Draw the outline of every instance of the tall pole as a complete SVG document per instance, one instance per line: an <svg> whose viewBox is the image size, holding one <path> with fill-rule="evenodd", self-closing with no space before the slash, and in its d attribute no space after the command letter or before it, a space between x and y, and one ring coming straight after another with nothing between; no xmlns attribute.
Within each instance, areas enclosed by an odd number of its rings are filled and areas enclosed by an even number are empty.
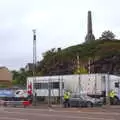
<svg viewBox="0 0 120 120"><path fill-rule="evenodd" d="M51 106L51 79L49 79L48 82L48 108L52 107Z"/></svg>
<svg viewBox="0 0 120 120"><path fill-rule="evenodd" d="M81 95L81 84L80 73L79 74L79 79L78 77L79 83L79 98ZM77 66L78 70L80 70L80 66L79 55L77 55ZM80 106L80 103L79 104Z"/></svg>
<svg viewBox="0 0 120 120"><path fill-rule="evenodd" d="M106 105L109 106L110 104L110 99L109 95L110 89L110 78L109 73L108 71L106 82Z"/></svg>
<svg viewBox="0 0 120 120"><path fill-rule="evenodd" d="M91 69L90 64L91 64L91 60L90 57L88 62L89 68L89 75L91 73Z"/></svg>
<svg viewBox="0 0 120 120"><path fill-rule="evenodd" d="M60 107L62 107L62 101L63 103L62 99L64 86L63 76L61 76L60 83Z"/></svg>
<svg viewBox="0 0 120 120"><path fill-rule="evenodd" d="M79 71L80 67L79 56L78 54L77 56L77 68Z"/></svg>
<svg viewBox="0 0 120 120"><path fill-rule="evenodd" d="M34 28L33 33L33 105L36 105L36 85L35 87L36 79L36 30Z"/></svg>

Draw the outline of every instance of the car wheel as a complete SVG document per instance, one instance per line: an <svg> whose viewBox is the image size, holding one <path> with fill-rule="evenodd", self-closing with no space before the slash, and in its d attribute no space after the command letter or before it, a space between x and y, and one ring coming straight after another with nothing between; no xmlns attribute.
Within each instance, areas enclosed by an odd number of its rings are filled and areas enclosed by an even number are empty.
<svg viewBox="0 0 120 120"><path fill-rule="evenodd" d="M118 105L118 102L119 100L116 96L113 100L113 105Z"/></svg>
<svg viewBox="0 0 120 120"><path fill-rule="evenodd" d="M79 101L77 104L77 107L82 107L81 103Z"/></svg>
<svg viewBox="0 0 120 120"><path fill-rule="evenodd" d="M93 106L91 102L87 102L87 107L93 107Z"/></svg>

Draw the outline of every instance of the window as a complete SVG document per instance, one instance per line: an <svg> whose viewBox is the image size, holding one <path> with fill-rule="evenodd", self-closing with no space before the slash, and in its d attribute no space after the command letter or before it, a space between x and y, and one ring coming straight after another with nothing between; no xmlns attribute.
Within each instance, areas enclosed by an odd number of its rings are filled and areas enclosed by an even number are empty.
<svg viewBox="0 0 120 120"><path fill-rule="evenodd" d="M82 97L80 95L74 94L73 93L72 98L77 98L81 100L82 100Z"/></svg>
<svg viewBox="0 0 120 120"><path fill-rule="evenodd" d="M48 89L49 85L49 83L34 83L34 88L37 89ZM53 89L59 89L59 84L60 86L59 82L50 82L50 88ZM64 83L62 83L62 88L64 88Z"/></svg>
<svg viewBox="0 0 120 120"><path fill-rule="evenodd" d="M17 91L16 94L19 94L20 92L21 91Z"/></svg>
<svg viewBox="0 0 120 120"><path fill-rule="evenodd" d="M48 89L48 83L34 83L34 88L37 89Z"/></svg>
<svg viewBox="0 0 120 120"><path fill-rule="evenodd" d="M51 88L55 89L59 89L60 85L60 83L58 82L52 82L51 84ZM64 88L64 83L62 81L62 88Z"/></svg>
<svg viewBox="0 0 120 120"><path fill-rule="evenodd" d="M119 88L119 82L116 82L115 85L116 88Z"/></svg>
<svg viewBox="0 0 120 120"><path fill-rule="evenodd" d="M62 83L62 87L64 90L64 83Z"/></svg>
<svg viewBox="0 0 120 120"><path fill-rule="evenodd" d="M59 89L59 82L52 82L54 83L50 83L53 85L50 86L54 89Z"/></svg>
<svg viewBox="0 0 120 120"><path fill-rule="evenodd" d="M34 83L34 88L37 89L38 89L38 87L39 83Z"/></svg>
<svg viewBox="0 0 120 120"><path fill-rule="evenodd" d="M41 83L41 89L48 89L48 83Z"/></svg>

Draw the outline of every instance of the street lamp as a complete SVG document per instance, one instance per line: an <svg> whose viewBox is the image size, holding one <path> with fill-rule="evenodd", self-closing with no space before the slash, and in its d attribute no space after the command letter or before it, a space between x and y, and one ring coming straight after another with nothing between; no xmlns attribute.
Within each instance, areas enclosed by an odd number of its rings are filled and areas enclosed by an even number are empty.
<svg viewBox="0 0 120 120"><path fill-rule="evenodd" d="M36 83L36 31L37 30L33 29L33 105L36 105L36 90L35 92L36 88L36 87L34 83Z"/></svg>

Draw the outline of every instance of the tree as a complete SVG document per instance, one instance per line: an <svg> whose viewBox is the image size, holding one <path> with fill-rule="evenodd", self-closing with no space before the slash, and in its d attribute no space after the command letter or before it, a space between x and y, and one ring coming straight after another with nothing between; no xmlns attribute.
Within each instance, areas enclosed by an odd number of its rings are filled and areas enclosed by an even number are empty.
<svg viewBox="0 0 120 120"><path fill-rule="evenodd" d="M51 48L53 49L46 51L47 52L43 53L43 57L49 57L55 54L56 53L56 49L55 48Z"/></svg>
<svg viewBox="0 0 120 120"><path fill-rule="evenodd" d="M28 76L30 76L32 74L23 70L25 69L20 69L20 71L12 71L13 75L13 79L12 83L15 85L21 84L22 85L26 84L27 75Z"/></svg>
<svg viewBox="0 0 120 120"><path fill-rule="evenodd" d="M104 31L99 39L102 40L111 40L115 39L115 34L108 30L109 31Z"/></svg>
<svg viewBox="0 0 120 120"><path fill-rule="evenodd" d="M18 85L19 84L17 80L12 80L12 84L14 85Z"/></svg>
<svg viewBox="0 0 120 120"><path fill-rule="evenodd" d="M91 58L94 60L92 63L91 61L91 73L92 71L96 72L96 71L100 72L104 72L104 70L102 70L104 67L104 63L107 64L107 62L105 63L103 59L106 57L112 56L120 54L120 40L115 39L113 40L97 40L90 43L89 44L87 43L82 44L69 47L58 51L53 49L48 51L44 54L43 59L42 59L37 67L37 75L43 75L41 76L48 75L55 75L60 74L62 75L75 73L76 74L88 73L87 65L88 63L88 59ZM81 67L80 70L77 70L76 65L77 65L76 56L79 53L81 65L82 69ZM105 39L107 39L107 38L103 36L105 35L101 36ZM97 67L94 67L94 63L95 61L96 66ZM118 67L117 69L117 71L119 71ZM115 37L112 35L113 36L111 39ZM98 61L99 59L100 61L100 62ZM82 67L86 66L85 67L85 68ZM101 66L98 65L100 64ZM118 66L118 64L116 65ZM107 70L109 70L108 68Z"/></svg>

